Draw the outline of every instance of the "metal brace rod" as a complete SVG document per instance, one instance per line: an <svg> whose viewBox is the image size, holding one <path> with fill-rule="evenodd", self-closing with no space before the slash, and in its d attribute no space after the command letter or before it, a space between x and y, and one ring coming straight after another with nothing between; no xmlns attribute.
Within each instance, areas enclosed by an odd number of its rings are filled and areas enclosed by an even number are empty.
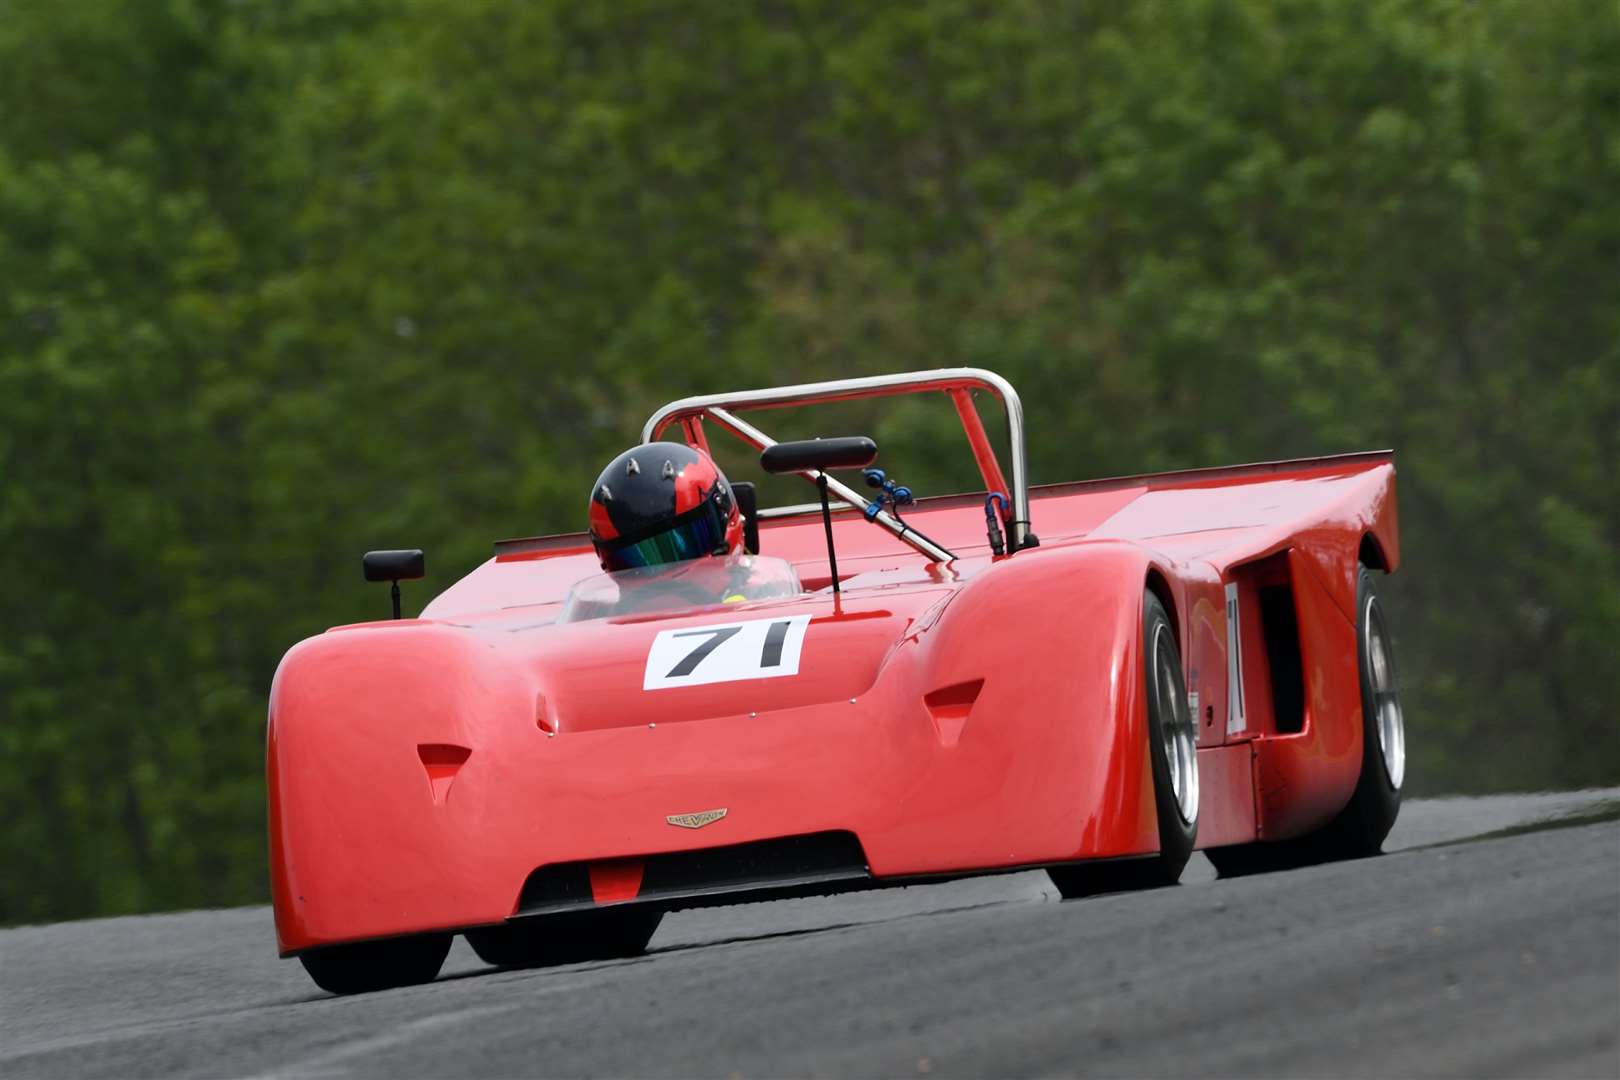
<svg viewBox="0 0 1620 1080"><path fill-rule="evenodd" d="M901 540L937 562L947 562L956 558L953 553L912 530L887 511L880 510L874 520ZM706 411L711 419L760 451L776 445L776 440L722 408L710 406ZM853 506L865 506L865 501L855 490L829 474L824 474L817 470L810 470L798 474L816 484L825 475L827 489Z"/></svg>
<svg viewBox="0 0 1620 1080"><path fill-rule="evenodd" d="M720 412L783 407L929 391L987 390L1001 400L1006 415L1010 447L1009 468L1012 505L1012 551L1022 548L1029 533L1029 501L1025 438L1021 401L1011 384L994 372L976 368L946 368L795 385L776 388L689 397L666 404L650 417L642 432L643 443L653 441L669 424L688 416L703 415L718 421ZM836 480L830 480L829 487L856 505L864 505L864 498L851 498ZM985 475L987 490L997 490L999 476ZM746 424L752 434L746 442L769 438ZM969 442L976 442L973 431L969 431ZM732 427L733 434L741 435L741 428Z"/></svg>

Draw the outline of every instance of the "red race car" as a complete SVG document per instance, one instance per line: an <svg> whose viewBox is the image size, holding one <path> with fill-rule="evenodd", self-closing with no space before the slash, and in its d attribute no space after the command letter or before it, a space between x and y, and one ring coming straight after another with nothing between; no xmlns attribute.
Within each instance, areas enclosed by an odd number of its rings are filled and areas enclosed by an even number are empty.
<svg viewBox="0 0 1620 1080"><path fill-rule="evenodd" d="M282 660L271 691L267 753L271 876L279 946L330 992L354 992L432 980L457 932L490 964L527 965L639 953L666 911L1044 866L1064 896L1174 883L1195 848L1227 874L1377 852L1398 811L1405 745L1391 641L1373 580L1398 564L1394 466L1387 452L1028 487L1020 400L1008 382L986 370L948 369L683 399L661 408L644 427L643 444L675 431L693 448L722 431L759 451L767 472L800 474L821 488L818 501L758 510L746 484L731 485L747 521L746 552L660 570L602 572L586 533L499 542L488 560L409 619L397 618L397 580L422 575L420 551L370 553L366 576L395 582L396 619L337 628L297 644ZM985 485L978 493L917 498L871 464L876 447L861 437L778 443L739 414L765 409L913 393L942 394L955 406ZM1010 442L1004 473L975 400L1000 402ZM866 493L836 478L860 468Z"/></svg>

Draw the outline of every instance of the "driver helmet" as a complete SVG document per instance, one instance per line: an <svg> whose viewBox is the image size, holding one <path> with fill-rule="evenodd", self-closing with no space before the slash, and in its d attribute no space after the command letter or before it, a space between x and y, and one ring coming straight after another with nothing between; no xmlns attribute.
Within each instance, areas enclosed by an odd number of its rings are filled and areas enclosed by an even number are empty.
<svg viewBox="0 0 1620 1080"><path fill-rule="evenodd" d="M706 451L679 443L655 442L637 446L617 456L601 473L593 488L589 509L589 534L604 571L614 571L663 565L710 556L726 556L743 550L743 520L727 479Z"/></svg>

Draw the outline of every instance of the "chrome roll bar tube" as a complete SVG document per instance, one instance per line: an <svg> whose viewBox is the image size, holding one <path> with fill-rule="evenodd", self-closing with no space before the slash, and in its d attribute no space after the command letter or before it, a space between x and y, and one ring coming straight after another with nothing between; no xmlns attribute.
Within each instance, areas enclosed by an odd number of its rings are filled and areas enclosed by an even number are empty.
<svg viewBox="0 0 1620 1080"><path fill-rule="evenodd" d="M655 441L670 424L681 422L691 431L698 430L693 422L708 419L759 451L775 444L775 440L735 415L735 411L777 408L933 391L944 392L955 401L988 491L997 489L1001 473L974 413L970 424L971 401L967 396L972 390L985 390L1001 400L1005 413L1010 443L1011 551L1024 547L1030 530L1024 423L1021 402L1012 385L994 372L976 368L949 368L820 382L757 390L687 397L664 405L649 418L642 432L643 443ZM954 555L917 534L884 510L875 518L878 524L935 561L949 561ZM853 489L829 475L828 487L853 506L864 506L865 500ZM814 481L815 472L803 474Z"/></svg>

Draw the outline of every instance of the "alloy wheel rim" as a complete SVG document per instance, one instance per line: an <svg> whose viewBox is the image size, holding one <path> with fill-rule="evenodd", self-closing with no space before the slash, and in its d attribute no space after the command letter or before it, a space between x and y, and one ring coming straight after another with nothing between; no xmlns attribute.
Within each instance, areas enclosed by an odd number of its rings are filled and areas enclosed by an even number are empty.
<svg viewBox="0 0 1620 1080"><path fill-rule="evenodd" d="M1184 822L1191 824L1198 815L1200 793L1196 753L1196 725L1179 676L1179 664L1168 628L1160 624L1155 634L1154 657L1158 698L1161 704L1161 732L1164 756L1177 809Z"/></svg>
<svg viewBox="0 0 1620 1080"><path fill-rule="evenodd" d="M1405 756L1404 716L1399 694L1392 650L1376 597L1369 597L1364 612L1364 644L1374 717L1382 764L1389 782L1398 791L1404 778Z"/></svg>

